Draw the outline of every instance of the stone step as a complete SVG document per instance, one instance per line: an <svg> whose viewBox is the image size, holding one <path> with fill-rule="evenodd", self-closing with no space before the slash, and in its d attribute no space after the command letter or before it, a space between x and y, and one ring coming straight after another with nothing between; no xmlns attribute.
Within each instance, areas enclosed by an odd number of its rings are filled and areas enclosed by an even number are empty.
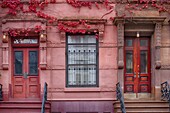
<svg viewBox="0 0 170 113"><path fill-rule="evenodd" d="M126 113L170 113L169 111L126 111ZM117 111L116 113L123 113L121 111Z"/></svg>
<svg viewBox="0 0 170 113"><path fill-rule="evenodd" d="M149 112L156 111L161 111L159 112L165 111L169 111L169 108L167 107L156 107L152 108L148 107L129 107L131 108L127 107L126 106L126 111L151 111ZM117 111L120 111L120 109L117 109Z"/></svg>
<svg viewBox="0 0 170 113"><path fill-rule="evenodd" d="M123 103L125 103L126 113L170 113L169 108L169 103L165 101L160 101L148 100L142 101L138 100L128 101L127 100ZM114 104L114 111L117 113L121 113L120 104L119 100L118 102L117 100Z"/></svg>
<svg viewBox="0 0 170 113"><path fill-rule="evenodd" d="M32 101L27 102L23 101L17 101L19 102L15 101L1 101L0 103L0 107L5 106L33 106L31 105L37 106L41 106L42 102L40 101L34 101L30 102ZM50 103L48 102L46 102L46 106L49 107L50 105Z"/></svg>
<svg viewBox="0 0 170 113"><path fill-rule="evenodd" d="M1 108L0 113L41 113L41 109L2 109ZM49 109L48 111L46 108L45 113L51 113Z"/></svg>
<svg viewBox="0 0 170 113"><path fill-rule="evenodd" d="M0 104L0 113L40 113L41 111L42 102L40 101L1 101ZM45 109L46 113L50 113L51 109L51 105L50 102L46 102L45 107Z"/></svg>

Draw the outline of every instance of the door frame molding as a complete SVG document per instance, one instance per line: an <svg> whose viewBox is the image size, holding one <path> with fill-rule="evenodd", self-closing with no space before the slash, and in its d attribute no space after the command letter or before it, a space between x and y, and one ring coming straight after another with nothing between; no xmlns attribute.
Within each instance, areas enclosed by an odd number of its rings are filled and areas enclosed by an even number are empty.
<svg viewBox="0 0 170 113"><path fill-rule="evenodd" d="M14 84L14 76L13 78L14 74L14 62L13 64L14 58L14 51L17 47L19 50L19 48L23 49L24 48L37 48L38 52L38 68L40 65L40 50L39 46L40 44L39 37L37 35L33 36L35 35L31 36L28 36L30 40L31 39L37 39L38 41L38 43L36 44L16 44L12 43L14 42L14 39L21 38L21 37L12 37L11 40L11 97L14 98L14 86L13 88ZM40 98L40 92L41 94L40 89L41 91L40 86L40 70L38 70L39 75L38 76L38 85L39 85L38 89L39 87L38 91L39 89L38 95ZM22 37L24 39L29 39L27 37L23 36Z"/></svg>
<svg viewBox="0 0 170 113"><path fill-rule="evenodd" d="M118 58L117 64L118 70L117 74L118 82L120 82L122 89L123 93L124 91L124 51L124 37L127 36L135 36L137 32L140 32L141 36L147 36L151 37L151 46L154 50L155 52L153 53L152 49L151 52L151 58L153 55L157 57L155 59L151 61L151 64L154 64L154 67L150 67L152 68L151 73L151 84L152 88L151 89L151 95L146 97L151 98L159 99L160 93L160 82L156 83L155 82L156 80L160 81L160 74L161 62L160 55L161 39L161 35L162 25L166 17L137 17L129 18L131 17L123 18L118 17L116 18L115 18L113 23L117 26L117 42L118 48L117 52ZM154 26L148 29L147 27L149 27L146 25L149 25ZM131 98L131 95L130 97L127 98ZM157 43L152 43L155 42ZM132 21L129 21L130 20ZM138 27L139 26L141 27Z"/></svg>

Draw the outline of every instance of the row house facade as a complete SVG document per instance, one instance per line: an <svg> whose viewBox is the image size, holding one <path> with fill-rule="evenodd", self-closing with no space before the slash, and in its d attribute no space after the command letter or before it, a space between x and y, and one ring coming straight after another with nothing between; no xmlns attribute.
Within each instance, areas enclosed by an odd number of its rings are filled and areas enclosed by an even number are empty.
<svg viewBox="0 0 170 113"><path fill-rule="evenodd" d="M76 7L72 1L58 0L48 4L42 11L38 13L33 11L24 13L19 11L15 16L8 14L9 8L0 7L0 84L2 84L3 97L3 101L14 101L21 100L28 101L41 99L43 94L44 83L48 83L48 90L47 97L51 104L51 113L114 113L114 108L113 104L116 100L116 85L119 81L125 100L136 100L145 99L160 100L161 96L161 83L168 81L170 82L169 75L170 77L170 47L170 13L168 8L169 2L164 3L167 8L167 12L158 11L156 8L140 10L133 10L133 15L122 16L123 12L127 11L121 7L126 4L113 1L105 2L103 3L93 2L90 8L86 6ZM29 9L27 2L23 2L23 7L25 10ZM136 1L130 4L137 4Z"/></svg>

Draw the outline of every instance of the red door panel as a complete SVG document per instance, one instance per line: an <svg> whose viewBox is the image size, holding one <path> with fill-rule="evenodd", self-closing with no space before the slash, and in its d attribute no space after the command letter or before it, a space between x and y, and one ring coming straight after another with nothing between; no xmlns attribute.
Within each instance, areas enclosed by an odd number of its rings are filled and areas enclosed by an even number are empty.
<svg viewBox="0 0 170 113"><path fill-rule="evenodd" d="M124 76L125 92L137 93L143 93L141 92L149 93L151 89L149 88L151 87L150 84L151 77L150 72L150 44L149 38L126 38L125 41L125 67Z"/></svg>
<svg viewBox="0 0 170 113"><path fill-rule="evenodd" d="M37 84L38 82L38 78L34 76L29 76L27 82L28 82L27 85L28 89L27 87L28 97L36 98L39 97L39 84Z"/></svg>
<svg viewBox="0 0 170 113"><path fill-rule="evenodd" d="M19 97L24 98L25 96L25 82L23 78L24 77L17 76L19 77L14 77L14 97Z"/></svg>
<svg viewBox="0 0 170 113"><path fill-rule="evenodd" d="M13 55L14 64L13 67L13 91L14 97L19 98L38 98L40 93L39 91L40 86L39 84L38 67L38 49L36 48L14 48Z"/></svg>

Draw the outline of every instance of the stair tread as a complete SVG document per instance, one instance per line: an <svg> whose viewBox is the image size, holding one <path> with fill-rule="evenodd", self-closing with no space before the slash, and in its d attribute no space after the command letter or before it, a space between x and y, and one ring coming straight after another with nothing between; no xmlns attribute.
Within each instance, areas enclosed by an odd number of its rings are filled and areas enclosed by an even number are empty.
<svg viewBox="0 0 170 113"><path fill-rule="evenodd" d="M170 113L170 111L126 111L126 113ZM119 112L115 112L118 113L123 113L121 111L117 111Z"/></svg>
<svg viewBox="0 0 170 113"><path fill-rule="evenodd" d="M142 107L149 108L167 108L168 107L169 109L169 106L127 106L125 105L126 108L144 108ZM115 108L120 108L120 106L116 106Z"/></svg>
<svg viewBox="0 0 170 113"><path fill-rule="evenodd" d="M166 101L161 101L157 100L151 101L145 101L141 100L143 101L139 100L135 101L129 100L127 101L123 101L126 103L145 103L143 102L148 103L169 103ZM119 101L115 101L114 103L121 103Z"/></svg>
<svg viewBox="0 0 170 113"><path fill-rule="evenodd" d="M170 113L169 108L169 103L167 101L155 100L125 100L124 103L125 103L126 113ZM115 101L113 104L114 106L114 110L115 108L116 113L122 113L120 109L121 107L120 108L120 103L119 101Z"/></svg>
<svg viewBox="0 0 170 113"><path fill-rule="evenodd" d="M41 108L43 106L0 106L0 108ZM45 108L50 108L50 106L45 106Z"/></svg>
<svg viewBox="0 0 170 113"><path fill-rule="evenodd" d="M42 103L42 101L0 101L0 103ZM46 103L51 103L48 101L46 101Z"/></svg>

